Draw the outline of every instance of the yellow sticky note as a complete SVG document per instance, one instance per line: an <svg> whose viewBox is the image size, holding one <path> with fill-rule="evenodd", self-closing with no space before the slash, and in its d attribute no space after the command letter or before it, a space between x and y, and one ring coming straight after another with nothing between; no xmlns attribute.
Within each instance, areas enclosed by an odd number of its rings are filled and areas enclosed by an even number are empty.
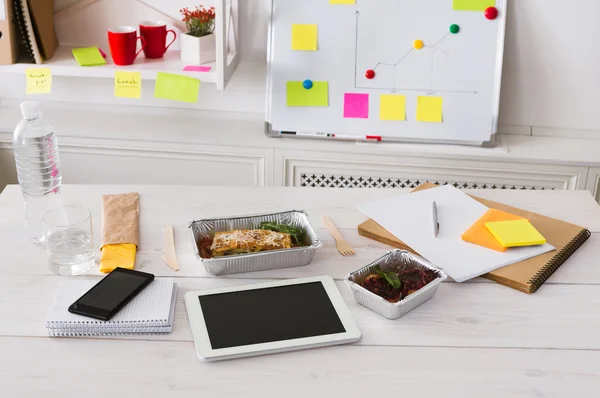
<svg viewBox="0 0 600 398"><path fill-rule="evenodd" d="M442 123L443 119L443 98L434 96L419 96L417 100L417 121L421 122L438 123Z"/></svg>
<svg viewBox="0 0 600 398"><path fill-rule="evenodd" d="M516 247L538 245L546 243L546 240L527 219L491 222L485 224L487 228L503 247Z"/></svg>
<svg viewBox="0 0 600 398"><path fill-rule="evenodd" d="M100 272L105 273L111 272L116 268L134 269L136 257L137 248L135 244L107 244L102 247L101 250Z"/></svg>
<svg viewBox="0 0 600 398"><path fill-rule="evenodd" d="M487 8L496 6L496 0L453 0L453 10L462 11L479 11L484 12Z"/></svg>
<svg viewBox="0 0 600 398"><path fill-rule="evenodd" d="M115 86L114 93L115 97L128 98L133 98L137 99L141 98L142 81L140 72L125 72L115 71Z"/></svg>
<svg viewBox="0 0 600 398"><path fill-rule="evenodd" d="M308 89L305 88L303 82L296 81L287 82L287 106L292 107L325 107L329 106L329 101L328 82L313 82L312 88Z"/></svg>
<svg viewBox="0 0 600 398"><path fill-rule="evenodd" d="M317 51L318 43L318 25L314 24L292 24L292 49L298 51Z"/></svg>
<svg viewBox="0 0 600 398"><path fill-rule="evenodd" d="M78 48L72 49L72 53L74 57L80 66L94 66L105 65L106 61L102 55L97 47L88 47L86 48Z"/></svg>
<svg viewBox="0 0 600 398"><path fill-rule="evenodd" d="M380 119L390 121L406 121L406 97L402 95L384 94L380 96Z"/></svg>
<svg viewBox="0 0 600 398"><path fill-rule="evenodd" d="M51 93L52 81L52 77L51 73L50 68L26 68L26 94L47 94Z"/></svg>
<svg viewBox="0 0 600 398"><path fill-rule="evenodd" d="M196 79L197 78L162 72L158 72L155 85L154 97L176 101L192 103L196 103L198 97L200 85L200 80Z"/></svg>
<svg viewBox="0 0 600 398"><path fill-rule="evenodd" d="M349 4L351 5L356 4L356 0L330 0L330 4Z"/></svg>

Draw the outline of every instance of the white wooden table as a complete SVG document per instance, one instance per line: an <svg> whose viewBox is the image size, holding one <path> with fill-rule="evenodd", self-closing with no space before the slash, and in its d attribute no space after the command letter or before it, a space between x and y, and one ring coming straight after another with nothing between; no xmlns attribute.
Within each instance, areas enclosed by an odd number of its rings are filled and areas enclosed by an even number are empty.
<svg viewBox="0 0 600 398"><path fill-rule="evenodd" d="M477 195L583 225L595 234L535 295L528 295L480 278L463 284L443 283L434 299L397 321L387 320L358 305L341 279L348 273L384 254L390 248L357 235L356 226L365 219L355 206L364 201L400 194L398 190L372 189L223 188L148 186L63 186L64 203L84 205L92 209L96 250L99 243L101 194L137 191L141 196L141 245L136 266L159 276L175 276L180 287L174 331L168 336L144 336L140 338L68 339L49 338L43 325L61 278L50 273L44 251L28 244L21 217L22 202L18 186L9 186L0 196L0 396L7 397L152 397L294 397L375 396L383 392L403 397L598 397L600 380L600 208L588 192L530 191L471 191ZM328 273L338 281L338 286L364 336L357 344L215 363L202 363L197 360L183 300L184 293L190 290ZM187 227L189 221L208 216L224 216L291 209L305 209L325 244L311 264L305 267L223 277L209 276L193 255ZM358 252L354 258L341 258L320 219L325 214L331 217ZM175 225L176 246L181 268L176 274L161 261L163 224ZM97 269L86 278L97 278Z"/></svg>

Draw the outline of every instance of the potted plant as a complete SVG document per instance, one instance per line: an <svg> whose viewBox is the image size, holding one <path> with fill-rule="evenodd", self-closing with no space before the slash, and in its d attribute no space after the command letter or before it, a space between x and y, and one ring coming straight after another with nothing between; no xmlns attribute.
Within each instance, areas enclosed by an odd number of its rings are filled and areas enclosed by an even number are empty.
<svg viewBox="0 0 600 398"><path fill-rule="evenodd" d="M185 24L187 28L187 32L181 35L181 59L186 62L199 65L214 61L216 60L216 42L214 33L215 23L215 7L206 8L200 4L195 10L191 10L186 7L180 10L182 16L182 20Z"/></svg>

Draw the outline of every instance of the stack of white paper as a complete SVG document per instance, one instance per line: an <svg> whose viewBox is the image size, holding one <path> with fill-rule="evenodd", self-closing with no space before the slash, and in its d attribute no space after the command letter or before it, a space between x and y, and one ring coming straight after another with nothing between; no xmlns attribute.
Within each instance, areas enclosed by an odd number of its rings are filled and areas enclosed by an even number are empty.
<svg viewBox="0 0 600 398"><path fill-rule="evenodd" d="M537 246L512 248L503 253L466 242L461 239L462 234L486 212L488 208L452 186L445 186L402 195L358 206L361 211L435 265L445 270L448 275L458 282L462 282L502 267L531 258L555 249L549 244ZM435 200L437 205L440 230L437 238L433 235L432 204Z"/></svg>

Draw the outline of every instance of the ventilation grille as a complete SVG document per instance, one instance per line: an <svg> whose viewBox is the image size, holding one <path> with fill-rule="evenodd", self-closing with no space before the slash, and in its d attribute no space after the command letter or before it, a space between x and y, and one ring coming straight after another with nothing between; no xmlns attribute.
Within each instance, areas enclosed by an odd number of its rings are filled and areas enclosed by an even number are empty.
<svg viewBox="0 0 600 398"><path fill-rule="evenodd" d="M312 188L415 188L423 183L428 182L440 185L451 185L460 189L497 189L520 190L554 190L554 187L550 187L527 185L501 184L495 183L455 181L440 180L420 179L405 179L362 176L326 175L324 174L301 174L301 186Z"/></svg>

